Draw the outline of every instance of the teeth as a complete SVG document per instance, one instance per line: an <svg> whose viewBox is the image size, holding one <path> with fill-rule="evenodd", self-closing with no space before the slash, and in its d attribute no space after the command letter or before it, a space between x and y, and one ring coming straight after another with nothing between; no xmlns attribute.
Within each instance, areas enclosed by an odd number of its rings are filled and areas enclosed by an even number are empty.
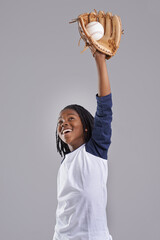
<svg viewBox="0 0 160 240"><path fill-rule="evenodd" d="M71 129L67 129L63 131L63 135L64 133L69 131L69 132L73 131Z"/></svg>

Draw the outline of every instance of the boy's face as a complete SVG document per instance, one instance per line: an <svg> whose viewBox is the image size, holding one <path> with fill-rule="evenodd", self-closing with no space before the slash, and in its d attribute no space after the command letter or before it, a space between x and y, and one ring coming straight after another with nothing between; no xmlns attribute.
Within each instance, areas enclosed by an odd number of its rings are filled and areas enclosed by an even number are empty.
<svg viewBox="0 0 160 240"><path fill-rule="evenodd" d="M58 121L57 132L61 140L67 144L71 152L83 144L85 142L84 137L83 126L80 118L78 114L75 110L71 109L66 109L61 111Z"/></svg>

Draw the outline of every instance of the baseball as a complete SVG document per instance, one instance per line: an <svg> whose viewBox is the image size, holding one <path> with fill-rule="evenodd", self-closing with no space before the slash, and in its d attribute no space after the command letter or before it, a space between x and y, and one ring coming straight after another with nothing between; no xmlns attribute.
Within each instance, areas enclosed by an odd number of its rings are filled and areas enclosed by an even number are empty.
<svg viewBox="0 0 160 240"><path fill-rule="evenodd" d="M101 23L94 21L86 25L86 29L91 36L92 36L94 40L98 40L102 38L104 34L104 29Z"/></svg>

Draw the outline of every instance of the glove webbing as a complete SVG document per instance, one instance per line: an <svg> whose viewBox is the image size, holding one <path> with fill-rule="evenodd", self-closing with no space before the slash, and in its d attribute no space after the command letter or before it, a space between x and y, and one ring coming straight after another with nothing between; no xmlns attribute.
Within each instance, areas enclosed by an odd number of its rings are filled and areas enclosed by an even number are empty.
<svg viewBox="0 0 160 240"><path fill-rule="evenodd" d="M78 28L81 36L78 42L78 46L80 46L80 41L83 37L84 42L85 40L85 44L84 49L79 53L82 53L88 49L89 48L90 48L93 55L93 58L96 51L96 50L89 42L88 44L88 40L83 32L83 30L82 30L80 25L79 22L79 18L74 18L76 19L72 19L69 23L73 23L78 22Z"/></svg>

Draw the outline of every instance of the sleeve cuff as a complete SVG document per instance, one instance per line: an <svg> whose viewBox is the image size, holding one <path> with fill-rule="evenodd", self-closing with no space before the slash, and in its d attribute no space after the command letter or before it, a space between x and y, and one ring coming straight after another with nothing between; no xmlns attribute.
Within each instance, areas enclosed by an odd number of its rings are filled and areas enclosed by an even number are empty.
<svg viewBox="0 0 160 240"><path fill-rule="evenodd" d="M109 94L104 96L98 96L98 92L96 95L97 102L101 104L102 102L102 104L107 102L109 102L107 101L112 102L112 93Z"/></svg>

